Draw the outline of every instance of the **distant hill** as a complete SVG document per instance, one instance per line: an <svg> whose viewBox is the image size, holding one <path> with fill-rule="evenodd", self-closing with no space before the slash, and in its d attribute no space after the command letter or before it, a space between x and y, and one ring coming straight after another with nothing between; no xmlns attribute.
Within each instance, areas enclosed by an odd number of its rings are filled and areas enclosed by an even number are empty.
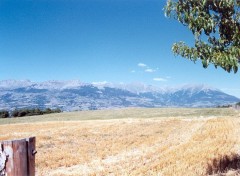
<svg viewBox="0 0 240 176"><path fill-rule="evenodd" d="M239 98L229 95L217 89L202 85L188 85L177 88L171 88L167 87L161 88L140 84L123 84L101 83L83 83L77 80L69 81L49 81L37 83L26 80L19 81L13 80L0 81L0 109L12 110L16 108L34 108L36 107L45 109L46 108L59 108L65 111L102 109L106 109L128 107L214 107L228 104L232 104L240 101Z"/></svg>

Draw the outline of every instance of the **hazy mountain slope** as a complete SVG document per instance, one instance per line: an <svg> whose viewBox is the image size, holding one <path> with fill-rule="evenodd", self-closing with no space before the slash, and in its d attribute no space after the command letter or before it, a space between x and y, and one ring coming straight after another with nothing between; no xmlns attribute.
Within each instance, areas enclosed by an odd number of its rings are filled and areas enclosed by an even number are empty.
<svg viewBox="0 0 240 176"><path fill-rule="evenodd" d="M238 98L227 94L219 90L202 85L190 85L177 88L161 88L139 84L110 84L112 83L100 84L95 83L91 84L82 83L79 81L50 81L38 83L32 82L28 80L21 81L9 80L0 81L0 109L12 110L16 108L36 107L43 108L60 108L65 111L96 109L118 108L125 107L213 107L218 105L231 104L240 101Z"/></svg>

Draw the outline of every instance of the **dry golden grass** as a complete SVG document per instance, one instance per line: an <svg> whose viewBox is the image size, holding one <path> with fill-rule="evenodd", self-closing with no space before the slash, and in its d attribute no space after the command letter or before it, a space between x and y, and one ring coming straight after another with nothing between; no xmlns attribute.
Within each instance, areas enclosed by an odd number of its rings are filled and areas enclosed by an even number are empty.
<svg viewBox="0 0 240 176"><path fill-rule="evenodd" d="M37 175L50 175L54 176L65 175L128 175L132 176L145 175L188 176L214 174L217 172L223 172L228 167L236 170L231 170L224 175L237 175L239 172L232 165L234 160L240 165L240 159L237 158L240 151L240 113L229 109L124 109L120 110L92 111L84 112L66 113L28 118L4 120L0 121L0 140L3 140L33 136L37 136L37 148L38 152L36 157L37 169ZM228 158L224 167L222 163L224 158Z"/></svg>

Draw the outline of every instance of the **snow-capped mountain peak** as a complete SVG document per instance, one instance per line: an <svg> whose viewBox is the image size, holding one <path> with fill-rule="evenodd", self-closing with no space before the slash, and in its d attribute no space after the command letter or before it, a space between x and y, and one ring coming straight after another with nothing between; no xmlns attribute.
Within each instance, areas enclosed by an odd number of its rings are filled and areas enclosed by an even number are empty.
<svg viewBox="0 0 240 176"><path fill-rule="evenodd" d="M89 85L89 84L81 82L80 80L73 80L63 81L53 80L42 82L33 82L29 80L4 80L0 81L0 89L9 89L26 88L44 89L51 89L49 90L56 89L65 89L78 88L85 85Z"/></svg>
<svg viewBox="0 0 240 176"><path fill-rule="evenodd" d="M11 80L4 80L0 81L0 88L3 89L14 89L24 87L30 86L34 83L29 80L15 80L9 79Z"/></svg>

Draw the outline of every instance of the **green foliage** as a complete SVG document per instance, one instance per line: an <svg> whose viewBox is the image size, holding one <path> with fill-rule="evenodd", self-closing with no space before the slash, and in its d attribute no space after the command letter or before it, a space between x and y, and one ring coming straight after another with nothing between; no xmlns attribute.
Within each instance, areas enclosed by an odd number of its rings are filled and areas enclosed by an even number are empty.
<svg viewBox="0 0 240 176"><path fill-rule="evenodd" d="M61 113L62 112L61 109L58 108L51 111L55 112L53 113Z"/></svg>
<svg viewBox="0 0 240 176"><path fill-rule="evenodd" d="M48 114L52 113L52 110L49 108L48 108L44 110L43 113L44 114Z"/></svg>
<svg viewBox="0 0 240 176"><path fill-rule="evenodd" d="M231 105L221 105L217 106L217 108L229 108L233 106Z"/></svg>
<svg viewBox="0 0 240 176"><path fill-rule="evenodd" d="M8 118L9 116L9 112L4 110L3 110L1 111L0 112L0 118Z"/></svg>
<svg viewBox="0 0 240 176"><path fill-rule="evenodd" d="M18 115L19 111L16 109L11 113L12 115L12 117L18 117Z"/></svg>
<svg viewBox="0 0 240 176"><path fill-rule="evenodd" d="M188 46L183 42L174 43L172 49L174 53L195 62L198 58L201 60L204 68L207 68L209 64L213 64L217 68L218 66L222 67L225 71L230 72L233 70L235 74L238 70L240 59L240 0L203 0L199 1L195 0L168 0L167 4L165 8L165 15L168 17L173 18L177 20L189 29L193 34L195 38L195 46L191 47Z"/></svg>
<svg viewBox="0 0 240 176"><path fill-rule="evenodd" d="M22 117L27 115L28 114L30 113L26 110L20 110L18 114L18 117Z"/></svg>
<svg viewBox="0 0 240 176"><path fill-rule="evenodd" d="M40 115L54 113L58 113L62 112L59 108L55 109L52 109L48 108L44 110L41 110L37 108L35 109L19 109L21 110L16 109L11 113L12 117L20 117L29 116Z"/></svg>
<svg viewBox="0 0 240 176"><path fill-rule="evenodd" d="M239 106L240 106L240 102L239 102L237 103L235 104Z"/></svg>

